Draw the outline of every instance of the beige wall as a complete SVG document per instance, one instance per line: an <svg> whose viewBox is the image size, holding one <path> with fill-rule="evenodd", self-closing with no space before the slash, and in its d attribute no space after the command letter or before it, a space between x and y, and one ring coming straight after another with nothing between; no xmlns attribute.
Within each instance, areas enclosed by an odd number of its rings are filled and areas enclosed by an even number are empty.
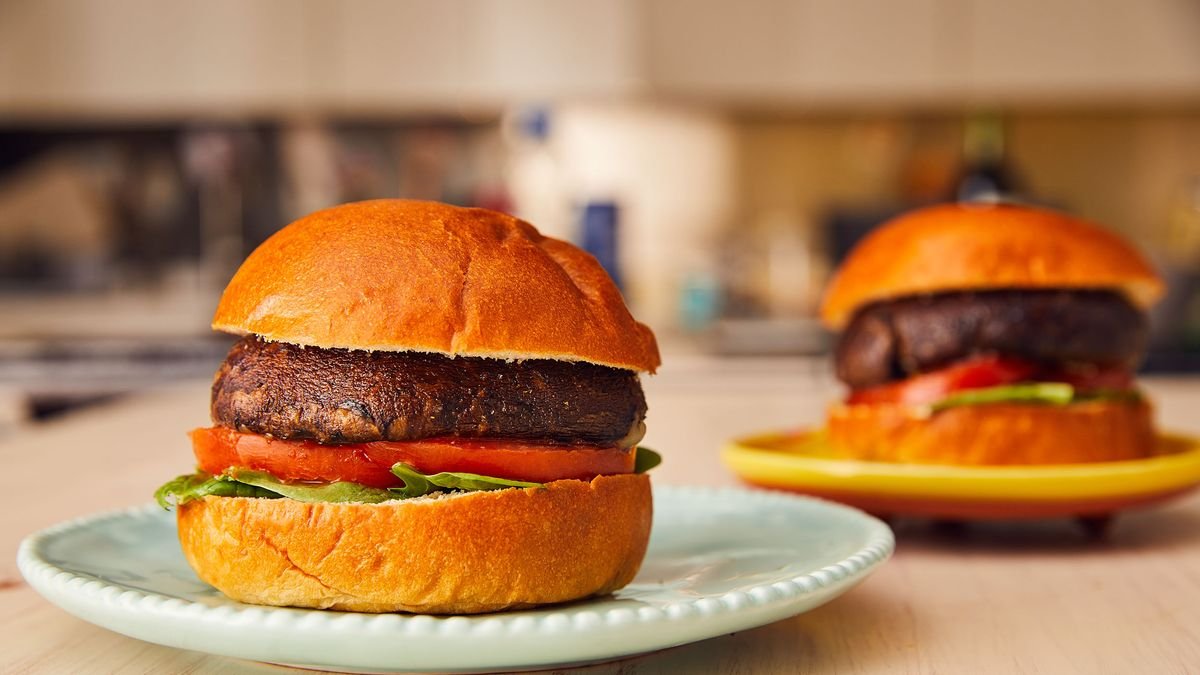
<svg viewBox="0 0 1200 675"><path fill-rule="evenodd" d="M1029 115L1015 118L1011 134L1013 158L1038 193L1051 197L1071 210L1129 233L1154 252L1166 254L1174 244L1168 223L1190 183L1200 177L1200 112L1098 115Z"/></svg>
<svg viewBox="0 0 1200 675"><path fill-rule="evenodd" d="M1200 111L1173 112L1055 113L1019 113L1007 117L1007 144L1010 160L1034 197L1131 234L1151 250L1169 246L1171 213L1192 180L1200 177ZM900 116L876 115L795 119L743 119L738 122L741 224L753 226L765 213L782 209L796 212L801 221L813 221L823 210L839 204L883 207L901 205L913 179L907 172L915 161L925 173L954 172L962 137L962 116Z"/></svg>

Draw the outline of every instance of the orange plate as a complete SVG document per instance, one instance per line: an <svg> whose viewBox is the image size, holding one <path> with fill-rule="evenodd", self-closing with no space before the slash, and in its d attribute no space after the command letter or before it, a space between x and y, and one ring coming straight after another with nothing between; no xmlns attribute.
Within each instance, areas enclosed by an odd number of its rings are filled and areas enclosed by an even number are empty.
<svg viewBox="0 0 1200 675"><path fill-rule="evenodd" d="M1064 465L978 467L871 462L838 458L819 430L763 434L732 441L723 449L722 460L742 479L752 484L824 497L882 515L905 515L960 519L1030 519L1071 516L1084 517L1107 515L1125 509L1158 503L1185 494L1200 485L1200 440L1180 435L1160 435L1156 455L1142 460Z"/></svg>

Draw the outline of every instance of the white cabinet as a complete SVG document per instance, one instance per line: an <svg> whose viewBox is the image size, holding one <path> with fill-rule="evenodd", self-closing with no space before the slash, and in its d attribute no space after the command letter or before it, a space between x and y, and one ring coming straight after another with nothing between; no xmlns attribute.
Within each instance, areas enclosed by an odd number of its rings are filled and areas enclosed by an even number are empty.
<svg viewBox="0 0 1200 675"><path fill-rule="evenodd" d="M1154 101L1172 97L1194 100L1200 89L1200 2L1189 0L553 0L0 0L0 113L144 114L277 113L293 110L404 111L494 110L512 101L657 95L734 105L893 105L1021 102L1028 99L1129 101L1131 97Z"/></svg>
<svg viewBox="0 0 1200 675"><path fill-rule="evenodd" d="M907 0L903 2L882 2L871 0L751 0L737 3L720 0L648 0L646 21L650 35L649 74L655 89L666 93L739 102L828 100L849 101L887 97L924 97L945 87L946 47L939 38L938 0Z"/></svg>
<svg viewBox="0 0 1200 675"><path fill-rule="evenodd" d="M752 98L776 92L782 87L794 86L795 40L799 19L790 4L772 0L744 0L735 4L719 0L647 0L645 20L649 36L647 61L648 75L656 89L675 94Z"/></svg>
<svg viewBox="0 0 1200 675"><path fill-rule="evenodd" d="M122 113L146 110L169 112L232 112L292 106L304 98L309 85L304 64L307 58L305 5L288 0L165 2L154 0L8 0L0 3L0 110L33 113L94 111Z"/></svg>
<svg viewBox="0 0 1200 675"><path fill-rule="evenodd" d="M626 95L638 92L643 84L641 50L643 37L637 0L473 0L469 16L473 49L468 52L468 85L494 100L522 100L545 97Z"/></svg>
<svg viewBox="0 0 1200 675"><path fill-rule="evenodd" d="M1128 101L1127 97L1187 94L1200 91L1200 4L1194 0L1005 0L971 0L964 6L961 31L963 79L971 93L984 98L1053 98L1076 96Z"/></svg>
<svg viewBox="0 0 1200 675"><path fill-rule="evenodd" d="M948 67L953 61L951 49L941 32L943 3L938 0L906 0L899 2L868 0L810 0L798 4L803 8L803 34L798 44L803 86L835 96L852 98L909 97L916 99L942 92L952 84Z"/></svg>
<svg viewBox="0 0 1200 675"><path fill-rule="evenodd" d="M317 104L337 107L386 108L402 105L409 108L452 108L464 94L462 85L467 74L469 49L469 0L358 0L352 3L333 0L310 1L310 42L312 53L312 97Z"/></svg>
<svg viewBox="0 0 1200 675"><path fill-rule="evenodd" d="M318 102L353 107L402 109L421 108L492 107L513 101L568 96L620 95L633 92L640 82L636 16L632 0L589 3L554 0L376 0L348 3L335 0L313 0L314 27L320 36L313 45L314 53L321 54L313 91Z"/></svg>
<svg viewBox="0 0 1200 675"><path fill-rule="evenodd" d="M636 0L615 0L595 3L551 0L107 0L0 0L0 112L45 112L138 114L283 112L299 109L368 111L422 110L439 112L478 107L493 109L511 101L576 96L609 96L635 93L643 83L639 15Z"/></svg>
<svg viewBox="0 0 1200 675"><path fill-rule="evenodd" d="M716 0L647 0L646 12L650 49L648 70L655 90L682 96L741 104L765 103L834 104L1009 103L1031 100L1128 102L1130 96L1192 98L1200 91L1200 4L1194 0L755 0L739 2Z"/></svg>

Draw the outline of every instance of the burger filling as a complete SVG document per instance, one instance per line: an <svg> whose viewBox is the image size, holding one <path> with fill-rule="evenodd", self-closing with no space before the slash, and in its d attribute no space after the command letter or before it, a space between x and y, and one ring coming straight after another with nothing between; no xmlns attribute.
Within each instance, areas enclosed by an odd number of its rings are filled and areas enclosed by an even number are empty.
<svg viewBox="0 0 1200 675"><path fill-rule="evenodd" d="M646 404L636 372L585 363L545 360L512 361L411 352L376 352L305 347L279 342L266 342L250 335L236 344L217 373L212 392L212 419L224 427L286 439L310 439L326 444L383 441L411 441L438 437L516 439L563 444L632 447L642 438Z"/></svg>
<svg viewBox="0 0 1200 675"><path fill-rule="evenodd" d="M377 502L443 492L535 487L549 481L644 471L659 463L656 453L636 446L644 433L645 400L636 373L592 364L544 360L511 361L407 352L372 352L316 348L266 342L252 336L237 342L217 374L212 391L212 416L216 425L191 432L198 471L166 483L155 495L164 507L208 496L286 497L306 501Z"/></svg>
<svg viewBox="0 0 1200 675"><path fill-rule="evenodd" d="M1137 399L1132 373L1142 353L1148 332L1146 316L1119 293L1103 290L1002 290L977 292L958 292L908 297L870 304L857 312L839 340L835 356L838 377L852 388L848 404L895 403L932 406L935 410L952 406L1007 402L1061 404L1098 399Z"/></svg>

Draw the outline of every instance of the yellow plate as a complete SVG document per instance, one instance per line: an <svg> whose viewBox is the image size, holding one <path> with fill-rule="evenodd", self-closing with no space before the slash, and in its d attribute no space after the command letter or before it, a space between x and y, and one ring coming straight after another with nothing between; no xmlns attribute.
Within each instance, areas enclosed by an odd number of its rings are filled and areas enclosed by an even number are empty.
<svg viewBox="0 0 1200 675"><path fill-rule="evenodd" d="M977 467L870 462L837 458L827 445L821 431L764 434L732 441L722 452L722 460L743 479L751 483L826 497L885 515L921 515L961 518L1025 518L1106 515L1126 508L1158 502L1180 495L1200 485L1200 440L1176 434L1160 435L1156 456L1141 460L1063 465Z"/></svg>

